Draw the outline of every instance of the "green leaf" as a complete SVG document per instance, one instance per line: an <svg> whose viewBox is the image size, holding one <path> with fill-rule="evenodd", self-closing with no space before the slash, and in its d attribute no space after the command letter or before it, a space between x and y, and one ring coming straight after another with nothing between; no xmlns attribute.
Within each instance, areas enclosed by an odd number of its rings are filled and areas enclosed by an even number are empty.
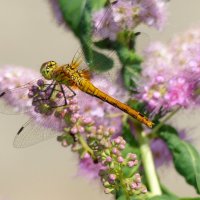
<svg viewBox="0 0 200 200"><path fill-rule="evenodd" d="M98 52L94 50L92 51L93 57L92 62L90 59L91 64L90 62L89 65L90 69L95 70L101 72L107 71L111 69L112 68L114 64L113 60L102 53Z"/></svg>
<svg viewBox="0 0 200 200"><path fill-rule="evenodd" d="M130 89L135 90L137 86L135 81L134 78L138 76L137 72L139 67L140 67L140 65L136 65L132 64L134 65L127 65L122 68L122 73L125 87L128 89Z"/></svg>
<svg viewBox="0 0 200 200"><path fill-rule="evenodd" d="M68 0L59 0L59 3L60 7L63 17L67 24L68 25L70 26L73 31L77 32L77 30L81 30L79 28L80 23L81 24L83 17L87 11L91 15L92 10L97 10L103 7L105 4L107 0L72 0L74 1ZM86 26L88 25L86 24L85 24ZM89 8L91 9L86 9Z"/></svg>
<svg viewBox="0 0 200 200"><path fill-rule="evenodd" d="M88 0L73 0L73 2L70 0L59 0L59 3L60 7L63 17L66 22L71 28L73 30L79 29L78 28L78 27L81 21L82 17L84 13L85 8L87 1Z"/></svg>
<svg viewBox="0 0 200 200"><path fill-rule="evenodd" d="M141 57L136 54L132 49L127 49L129 48L120 44L117 44L116 47L117 53L121 62L125 65L131 65L133 64L137 66L137 65L141 64L142 60ZM135 69L136 72L140 72L141 71L140 67ZM133 73L132 71L129 72Z"/></svg>
<svg viewBox="0 0 200 200"><path fill-rule="evenodd" d="M57 137L57 139L60 143L61 142L64 140L66 141L68 145L74 144L74 140L73 136L68 133L65 134Z"/></svg>
<svg viewBox="0 0 200 200"><path fill-rule="evenodd" d="M165 141L173 156L173 159L176 170L182 175L189 184L195 187L197 193L200 194L200 155L196 149L190 144L186 142L181 140L178 136L169 132L160 132L160 134L161 138Z"/></svg>
<svg viewBox="0 0 200 200"><path fill-rule="evenodd" d="M162 126L159 130L158 134L161 133L162 135L162 132L166 132L170 134L179 135L177 131L173 126L165 124L165 125Z"/></svg>
<svg viewBox="0 0 200 200"><path fill-rule="evenodd" d="M132 89L136 88L136 84L134 80L138 78L141 71L141 67L140 65L142 61L140 57L135 53L133 49L128 49L127 47L120 44L117 44L116 47L116 51L120 61L122 64L123 65L122 72L124 83L127 89Z"/></svg>
<svg viewBox="0 0 200 200"><path fill-rule="evenodd" d="M119 200L126 200L126 196L124 195L121 195L115 199Z"/></svg>
<svg viewBox="0 0 200 200"><path fill-rule="evenodd" d="M103 6L104 8L104 6L107 2L107 0L89 0L92 8L94 10L98 10L102 8Z"/></svg>
<svg viewBox="0 0 200 200"><path fill-rule="evenodd" d="M148 199L150 200L177 200L179 199L175 197L170 195L158 195L160 196L155 196L151 198Z"/></svg>

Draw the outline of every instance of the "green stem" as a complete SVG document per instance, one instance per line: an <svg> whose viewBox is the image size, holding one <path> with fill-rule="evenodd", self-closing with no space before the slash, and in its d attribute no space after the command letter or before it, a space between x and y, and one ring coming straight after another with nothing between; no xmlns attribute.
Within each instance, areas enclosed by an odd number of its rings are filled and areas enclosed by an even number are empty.
<svg viewBox="0 0 200 200"><path fill-rule="evenodd" d="M80 143L85 150L85 151L89 153L93 159L95 159L94 152L93 151L88 145L84 139L81 134L77 134L77 137Z"/></svg>
<svg viewBox="0 0 200 200"><path fill-rule="evenodd" d="M154 126L156 127L152 129L151 135L156 133L163 125L177 113L181 108L182 107L179 107L176 109L167 116L156 126Z"/></svg>
<svg viewBox="0 0 200 200"><path fill-rule="evenodd" d="M127 191L126 186L123 180L124 180L123 173L121 170L120 174L121 172L121 176L119 178L121 185L122 188L126 197L126 200L130 200L130 197Z"/></svg>
<svg viewBox="0 0 200 200"><path fill-rule="evenodd" d="M146 175L147 180L150 191L154 197L154 195L160 195L162 194L158 178L157 176L155 167L153 157L152 152L149 145L147 137L144 135L146 135L143 131L139 136L140 148L142 159L143 164L145 173Z"/></svg>

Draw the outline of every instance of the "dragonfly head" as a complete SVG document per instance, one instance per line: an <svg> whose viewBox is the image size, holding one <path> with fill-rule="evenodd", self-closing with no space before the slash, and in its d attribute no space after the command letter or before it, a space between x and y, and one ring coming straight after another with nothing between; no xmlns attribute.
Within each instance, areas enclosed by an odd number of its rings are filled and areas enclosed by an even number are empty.
<svg viewBox="0 0 200 200"><path fill-rule="evenodd" d="M53 78L53 73L57 66L57 63L54 61L49 61L44 63L43 63L40 69L40 72L45 79L50 80Z"/></svg>

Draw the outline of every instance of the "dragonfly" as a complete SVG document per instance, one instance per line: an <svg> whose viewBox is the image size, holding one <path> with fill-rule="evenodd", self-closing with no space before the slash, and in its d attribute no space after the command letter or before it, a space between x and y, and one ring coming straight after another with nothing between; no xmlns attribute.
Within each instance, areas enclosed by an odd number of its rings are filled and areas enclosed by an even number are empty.
<svg viewBox="0 0 200 200"><path fill-rule="evenodd" d="M93 85L93 84L89 79L88 77L89 71L85 70L79 70L79 66L82 61L81 59L79 60L73 59L71 63L69 64L62 65L58 65L55 61L49 61L42 64L40 71L43 77L47 80L52 80L56 82L58 84L63 84L69 88L72 92L75 97L75 92L70 88L75 87L76 87L85 93L94 97L98 98L103 101L108 103L124 112L133 117L150 128L152 128L153 124L153 122L139 112L118 100L109 95Z"/></svg>
<svg viewBox="0 0 200 200"><path fill-rule="evenodd" d="M51 114L51 110L49 107L55 108L60 107L64 107L68 105L67 101L69 97L71 99L76 96L76 88L83 92L93 97L93 98L97 98L115 107L146 125L147 127L152 128L154 124L153 122L138 111L132 108L126 104L118 100L100 89L93 84L90 78L91 76L91 72L88 67L86 62L84 60L83 52L78 50L70 63L61 65L54 61L47 61L41 65L40 72L44 80L48 82L45 86L45 93L47 90L48 97L42 100L47 104L48 104L48 108L43 107L41 113ZM50 120L46 123L45 121L43 129L37 125L33 124L31 120L26 123L21 127L16 136L14 143L14 147L26 147L45 139L55 135L56 134L52 131L45 129L45 126L48 126L48 123L52 124L56 122ZM28 88L35 82L30 80L30 82L18 88L5 91L0 93L0 99L19 91L19 90ZM56 105L50 101L53 96L55 91L57 91L63 95L64 101L60 105ZM71 95L66 94L66 88L70 91ZM42 99L36 99L35 103L39 102ZM38 133L42 131L42 134Z"/></svg>

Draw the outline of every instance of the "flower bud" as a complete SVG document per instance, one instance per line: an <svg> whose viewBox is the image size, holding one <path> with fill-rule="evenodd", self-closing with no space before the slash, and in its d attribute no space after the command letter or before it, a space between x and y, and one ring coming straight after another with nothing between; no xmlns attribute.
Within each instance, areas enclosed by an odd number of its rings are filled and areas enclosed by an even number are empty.
<svg viewBox="0 0 200 200"><path fill-rule="evenodd" d="M103 135L108 137L110 134L108 131L105 131L103 134Z"/></svg>
<svg viewBox="0 0 200 200"><path fill-rule="evenodd" d="M61 144L63 147L67 147L68 145L68 144L66 140L62 140Z"/></svg>
<svg viewBox="0 0 200 200"><path fill-rule="evenodd" d="M112 150L113 155L114 154L117 154L118 151L117 148L114 147Z"/></svg>
<svg viewBox="0 0 200 200"><path fill-rule="evenodd" d="M109 180L113 182L116 178L116 175L114 174L109 174Z"/></svg>
<svg viewBox="0 0 200 200"><path fill-rule="evenodd" d="M134 161L130 161L127 163L128 167L132 168L130 167L133 167L135 165Z"/></svg>
<svg viewBox="0 0 200 200"><path fill-rule="evenodd" d="M132 153L129 153L128 155L128 159L129 158L134 161L137 157L137 155Z"/></svg>
<svg viewBox="0 0 200 200"><path fill-rule="evenodd" d="M125 149L125 145L124 144L120 144L119 147L120 151L121 150Z"/></svg>
<svg viewBox="0 0 200 200"><path fill-rule="evenodd" d="M124 161L123 157L121 156L120 155L117 159L118 162L121 163Z"/></svg>
<svg viewBox="0 0 200 200"><path fill-rule="evenodd" d="M43 86L44 84L44 80L40 79L37 81L37 85L39 86Z"/></svg>
<svg viewBox="0 0 200 200"><path fill-rule="evenodd" d="M120 144L121 140L121 139L122 138L118 137L114 139L114 141L116 144Z"/></svg>
<svg viewBox="0 0 200 200"><path fill-rule="evenodd" d="M136 183L141 183L141 177L139 173L136 173L134 176Z"/></svg>
<svg viewBox="0 0 200 200"><path fill-rule="evenodd" d="M145 187L141 190L143 194L147 193L147 188Z"/></svg>
<svg viewBox="0 0 200 200"><path fill-rule="evenodd" d="M83 121L83 123L88 124L94 123L93 122L92 118L86 117L88 118L84 118Z"/></svg>
<svg viewBox="0 0 200 200"><path fill-rule="evenodd" d="M110 163L111 161L112 163L112 158L109 156L106 157L106 162Z"/></svg>
<svg viewBox="0 0 200 200"><path fill-rule="evenodd" d="M130 185L131 189L136 189L137 188L137 184L134 182L133 181Z"/></svg>
<svg viewBox="0 0 200 200"><path fill-rule="evenodd" d="M110 127L112 128L108 128L110 129L108 130L111 136L115 131L115 128L114 127Z"/></svg>
<svg viewBox="0 0 200 200"><path fill-rule="evenodd" d="M78 131L79 133L83 133L85 129L83 128L85 127L79 126L78 127Z"/></svg>
<svg viewBox="0 0 200 200"><path fill-rule="evenodd" d="M105 188L104 190L105 194L107 194L111 193L114 189L110 188Z"/></svg>
<svg viewBox="0 0 200 200"><path fill-rule="evenodd" d="M77 127L75 125L72 129L71 127L71 132L72 134L76 134L78 131Z"/></svg>

